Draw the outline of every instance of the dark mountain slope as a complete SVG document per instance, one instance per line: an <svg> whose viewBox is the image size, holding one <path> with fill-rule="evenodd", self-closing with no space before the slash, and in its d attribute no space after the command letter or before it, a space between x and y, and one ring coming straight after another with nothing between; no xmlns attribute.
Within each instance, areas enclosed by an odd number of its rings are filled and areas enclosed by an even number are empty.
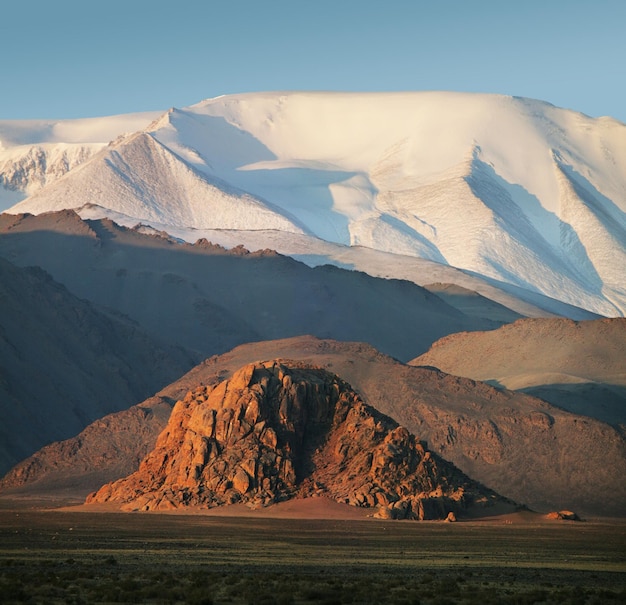
<svg viewBox="0 0 626 605"><path fill-rule="evenodd" d="M0 472L5 472L16 463L48 443L73 436L90 423L108 413L127 408L178 377L190 367L192 358L181 350L157 343L135 324L123 318L97 310L89 302L78 299L39 268L19 268L0 258L0 429Z"/></svg>
<svg viewBox="0 0 626 605"><path fill-rule="evenodd" d="M120 227L109 221L82 221L72 210L33 217L0 215L0 254L17 264L41 266L76 295L126 314L155 336L167 342L195 350L199 360L212 354L224 352L241 343L309 334L324 338L368 342L387 354L407 360L427 350L433 341L445 335L462 330L491 329L502 324L463 314L423 288L409 282L374 278L362 273L325 266L313 269L291 259L268 251L251 254L240 248L228 251L201 241L194 245L178 243L167 237L148 235Z"/></svg>

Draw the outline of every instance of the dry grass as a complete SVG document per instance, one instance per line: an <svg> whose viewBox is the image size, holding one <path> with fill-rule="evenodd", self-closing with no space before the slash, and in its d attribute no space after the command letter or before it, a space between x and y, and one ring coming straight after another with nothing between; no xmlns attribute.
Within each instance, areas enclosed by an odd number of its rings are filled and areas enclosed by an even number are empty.
<svg viewBox="0 0 626 605"><path fill-rule="evenodd" d="M339 519L317 520L259 518L224 518L194 515L128 514L0 511L0 603L294 603L380 603L436 605L486 603L570 603L593 604L626 602L626 526L606 523L526 523L514 524L471 522L456 524L343 520Z"/></svg>

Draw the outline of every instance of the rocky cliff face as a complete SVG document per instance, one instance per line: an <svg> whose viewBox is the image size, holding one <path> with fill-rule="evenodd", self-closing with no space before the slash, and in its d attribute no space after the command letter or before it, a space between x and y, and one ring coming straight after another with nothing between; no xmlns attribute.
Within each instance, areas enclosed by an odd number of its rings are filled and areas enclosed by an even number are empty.
<svg viewBox="0 0 626 605"><path fill-rule="evenodd" d="M451 512L458 514L474 504L488 505L502 499L493 492L470 480L451 464L431 453L408 430L364 403L348 384L329 372L302 364L272 361L244 366L229 379L213 386L202 386L190 391L175 406L167 426L158 439L155 449L143 460L138 471L126 478L107 485L88 497L87 502L116 501L131 510L164 510L187 506L211 507L240 502L263 506L298 496L324 495L340 502L378 509L377 515L385 517L421 519L444 518Z"/></svg>

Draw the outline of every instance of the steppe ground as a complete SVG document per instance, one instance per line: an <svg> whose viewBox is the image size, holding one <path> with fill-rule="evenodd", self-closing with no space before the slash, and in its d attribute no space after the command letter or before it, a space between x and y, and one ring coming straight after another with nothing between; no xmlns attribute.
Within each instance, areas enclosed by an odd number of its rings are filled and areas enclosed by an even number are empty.
<svg viewBox="0 0 626 605"><path fill-rule="evenodd" d="M285 604L334 603L453 604L626 603L626 520L570 522L552 521L527 513L454 523L373 520L329 505L322 511L327 518L298 518L298 507L284 507L271 516L255 510L239 516L235 507L228 511L231 515L97 512L87 507L58 510L19 509L6 502L0 503L0 603L231 603Z"/></svg>

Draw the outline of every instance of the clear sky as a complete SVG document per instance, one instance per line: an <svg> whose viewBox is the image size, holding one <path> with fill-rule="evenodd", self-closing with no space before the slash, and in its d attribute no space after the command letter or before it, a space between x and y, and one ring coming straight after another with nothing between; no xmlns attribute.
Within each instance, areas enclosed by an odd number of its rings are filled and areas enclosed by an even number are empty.
<svg viewBox="0 0 626 605"><path fill-rule="evenodd" d="M500 93L536 98L595 116L610 115L626 123L626 0L206 0L171 1L151 0L5 0L0 11L0 119L59 118L94 116L182 107L222 94L266 90L336 90L359 91L448 90Z"/></svg>

